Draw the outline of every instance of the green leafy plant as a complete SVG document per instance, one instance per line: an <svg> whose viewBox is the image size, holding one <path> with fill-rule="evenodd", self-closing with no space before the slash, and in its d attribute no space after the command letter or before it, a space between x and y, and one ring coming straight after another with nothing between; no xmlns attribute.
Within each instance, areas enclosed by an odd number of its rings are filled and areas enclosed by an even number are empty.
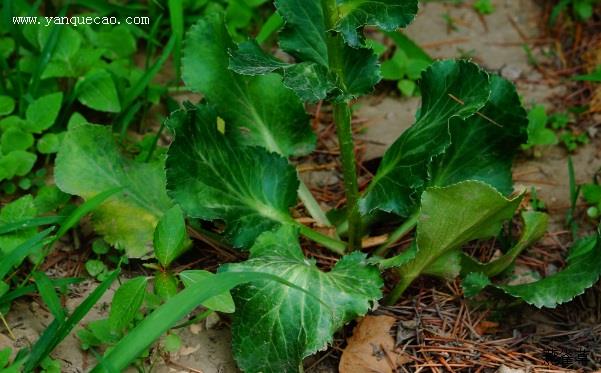
<svg viewBox="0 0 601 373"><path fill-rule="evenodd" d="M478 1L474 2L473 7L477 12L483 15L487 15L492 14L495 10L495 8L491 0L476 0Z"/></svg>
<svg viewBox="0 0 601 373"><path fill-rule="evenodd" d="M598 65L591 73L582 75L577 75L571 78L574 80L581 81L597 82L597 83L601 82L601 65Z"/></svg>
<svg viewBox="0 0 601 373"><path fill-rule="evenodd" d="M404 34L396 32L388 32L387 35L394 41L395 47L390 58L382 62L381 69L382 79L397 81L397 86L400 92L406 96L412 96L417 93L417 81L420 77L423 70L433 62L432 58L422 49ZM386 52L386 46L384 49L375 52L380 55Z"/></svg>
<svg viewBox="0 0 601 373"><path fill-rule="evenodd" d="M585 200L590 206L587 210L587 214L590 218L594 219L598 219L601 215L601 185L595 182L595 183L586 184L582 186L582 195Z"/></svg>
<svg viewBox="0 0 601 373"><path fill-rule="evenodd" d="M469 295L475 293L509 268L517 256L546 232L547 216L542 212L522 211L522 234L503 256L488 263L480 263L461 250L471 241L496 237L520 206L524 193L514 193L511 170L513 159L528 136L528 117L512 84L498 75L491 75L469 61L435 61L422 72L418 85L423 100L413 125L389 147L369 185L359 193L351 120L351 102L370 92L382 76L377 58L361 31L369 24L390 32L408 24L418 11L415 0L393 5L385 1L277 0L275 4L284 24L279 36L279 47L293 58L283 60L265 51L255 39L236 44L229 33L223 15L213 14L199 20L190 30L184 43L182 75L187 87L202 94L204 101L198 104L187 103L165 123L175 136L165 159L143 164L120 152L108 128L86 124L70 127L57 158L56 179L61 190L91 200L104 188L120 189L96 211L96 229L112 245L120 245L130 257L147 257L153 249L157 261L154 285L163 302L136 325L135 316L147 295L148 277L133 278L117 291L107 324L119 326L117 342L99 361L94 372L122 370L187 313L212 298L233 290L232 340L235 358L242 370L250 372L294 372L302 370L302 359L327 346L340 326L368 312L383 296L380 270L395 270L401 279L384 301L393 305L418 276L429 275L450 279L463 275ZM310 154L317 141L302 104L319 101L331 106L337 133L346 199L343 222L333 227L306 185L300 181L291 157ZM576 296L596 281L601 273L601 245L594 244L573 254L565 270L531 284L516 286L494 283L506 292L536 306L553 307ZM250 251L249 260L222 265L217 273L179 273L185 289L178 293L168 265L183 251L184 218L203 221L206 233L237 249ZM397 217L400 224L389 231L388 241L369 255L361 249L382 213ZM299 235L341 257L329 271L322 270L302 252ZM294 219L290 209L300 200L316 223L335 228L336 234L326 235ZM392 245L416 228L411 247L389 256ZM565 281L571 276L578 276L579 281Z"/></svg>
<svg viewBox="0 0 601 373"><path fill-rule="evenodd" d="M78 334L83 350L94 348L109 348L115 345L147 315L179 292L180 282L187 287L198 284L207 284L211 282L215 275L207 271L195 270L189 270L174 274L170 269L171 263L181 255L190 245L186 230L185 219L179 206L174 206L165 212L159 221L154 232L153 244L154 248L154 255L158 263L149 262L143 263L145 267L156 270L155 276L139 276L128 280L121 285L114 294L108 318L96 320L88 324L86 328L79 331ZM209 299L201 303L208 311L200 313L188 322L177 327L200 321L215 311L230 313L234 311L234 304L229 291ZM179 338L176 334L169 334L165 341L165 349L177 349ZM150 352L146 351L139 357L146 358ZM152 291L148 288L152 283Z"/></svg>
<svg viewBox="0 0 601 373"><path fill-rule="evenodd" d="M536 105L528 112L528 142L521 147L527 149L537 146L544 146L555 145L561 142L569 152L574 152L580 146L588 143L589 139L586 133L582 132L577 132L569 127L570 119L567 113L558 113L548 116L545 106L540 105Z"/></svg>
<svg viewBox="0 0 601 373"><path fill-rule="evenodd" d="M549 24L554 25L559 17L562 13L566 13L569 9L572 13L567 13L573 15L578 21L585 21L591 18L594 11L594 7L598 4L599 0L560 0L553 8L550 15L549 20Z"/></svg>

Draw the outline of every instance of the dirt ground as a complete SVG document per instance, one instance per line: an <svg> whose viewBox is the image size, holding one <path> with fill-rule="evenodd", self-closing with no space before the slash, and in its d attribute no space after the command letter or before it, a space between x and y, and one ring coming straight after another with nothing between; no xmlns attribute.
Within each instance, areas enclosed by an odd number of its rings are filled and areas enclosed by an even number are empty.
<svg viewBox="0 0 601 373"><path fill-rule="evenodd" d="M534 0L492 0L497 10L489 16L480 16L468 5L454 6L437 2L423 2L418 16L406 33L435 58L454 58L468 55L489 70L498 72L515 83L526 104L539 103L558 110L566 109L557 100L565 93L561 79L548 79L530 64L522 44L529 43L538 58L543 59L547 45L541 42L541 7ZM472 360L485 359L482 354L495 355L498 361L483 365L481 371L512 372L499 367L518 368L522 371L562 371L559 367L545 366L540 356L530 358L523 343L537 343L558 331L547 325L562 323L576 331L587 329L601 341L600 318L594 311L599 304L598 292L579 300L583 305L582 317L569 316L575 309L561 308L555 314L520 308L513 309L522 315L508 315L508 325L497 325L492 328L509 330L512 335L491 336L490 330L464 331L470 328L458 326L445 330L446 318L451 323L466 317L467 309L483 316L479 325L489 316L481 305L462 301L457 285L423 280L410 291L411 296L395 308L381 308L377 313L392 315L400 321L396 339L408 331L418 336L425 319L431 320L442 338L450 338L475 354ZM561 256L561 249L568 238L564 223L566 210L569 206L569 183L566 151L558 146L542 150L538 156L523 155L515 162L514 175L517 189L536 187L539 198L546 202L553 221L548 234L541 242L541 247L559 249L556 254ZM216 317L184 329L180 332L183 348L170 356L170 363L158 361L152 372L184 372L229 373L238 372L229 349L230 336L226 321ZM363 142L364 160L378 159L390 143L412 123L420 98L401 98L382 88L376 95L359 101L355 115L357 125L367 128L357 136ZM6 346L21 347L34 342L52 318L37 299L16 302L7 318L17 339L14 343L4 334L0 334L0 349ZM591 143L580 148L572 155L578 183L590 182L594 174L601 166L601 137L591 125ZM94 364L94 358L80 350L77 338L72 333L51 356L62 361L64 372L85 372ZM307 361L306 372L335 372L340 354L339 348L333 348ZM314 185L335 184L341 180L335 172L324 170L305 173L305 178ZM71 310L87 295L94 285L91 280L75 287L66 303ZM111 289L83 322L106 316L113 293ZM433 360L421 371L449 371L442 363ZM539 338L535 341L522 338L524 330L532 330ZM336 340L336 346L343 346L349 331L344 331ZM416 339L428 348L441 341ZM452 31L443 17L451 17L457 29ZM410 337L400 340L408 343L407 352L418 350L409 346ZM420 358L429 361L430 357L422 348ZM416 371L409 364L404 371ZM596 118L597 128L601 123L601 118ZM524 314L531 320L524 321Z"/></svg>

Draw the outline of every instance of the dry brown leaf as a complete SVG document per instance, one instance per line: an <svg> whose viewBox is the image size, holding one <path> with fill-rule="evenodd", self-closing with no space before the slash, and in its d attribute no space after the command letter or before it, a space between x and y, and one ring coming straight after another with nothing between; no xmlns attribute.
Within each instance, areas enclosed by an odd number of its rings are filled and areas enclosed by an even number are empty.
<svg viewBox="0 0 601 373"><path fill-rule="evenodd" d="M395 318L388 316L364 316L353 330L353 334L347 341L347 346L343 352L339 366L339 373L394 373L397 367L410 361L408 357L401 353L396 352L394 338L389 333L395 322Z"/></svg>
<svg viewBox="0 0 601 373"><path fill-rule="evenodd" d="M486 320L484 320L477 324L475 328L476 332L480 335L489 334L493 334L497 332L499 325L499 323Z"/></svg>

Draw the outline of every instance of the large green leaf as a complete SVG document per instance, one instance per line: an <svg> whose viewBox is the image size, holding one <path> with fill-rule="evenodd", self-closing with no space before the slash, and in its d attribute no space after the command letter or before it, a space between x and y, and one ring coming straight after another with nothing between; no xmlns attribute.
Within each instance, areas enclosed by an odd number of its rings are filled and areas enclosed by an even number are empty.
<svg viewBox="0 0 601 373"><path fill-rule="evenodd" d="M451 144L442 155L435 158L430 166L430 178L429 185L444 186L467 180L480 180L494 187L502 193L508 195L513 191L512 174L511 170L513 159L521 144L527 142L527 135L526 131L528 124L527 113L521 105L515 88L510 82L494 74L491 78L491 95L489 100L478 115L474 115L464 120L457 118L452 118L450 122Z"/></svg>
<svg viewBox="0 0 601 373"><path fill-rule="evenodd" d="M273 229L282 223L292 220L288 210L296 201L296 195L299 184L295 170L283 157L259 147L242 146L219 131L218 126L218 117L210 107L203 105L174 113L170 122L176 133L175 139L168 152L167 165L167 176L169 193L189 216L209 220L223 220L226 225L225 236L230 239L235 247L250 247L255 238L264 231Z"/></svg>
<svg viewBox="0 0 601 373"><path fill-rule="evenodd" d="M555 274L538 281L531 283L519 285L502 285L498 287L508 294L522 299L528 303L540 308L545 307L553 308L560 304L571 300L578 295L582 294L588 288L597 282L601 274L601 239L598 235L596 240L590 240L588 245L575 245L572 249L568 258L567 267ZM577 249L577 253L573 252Z"/></svg>
<svg viewBox="0 0 601 373"><path fill-rule="evenodd" d="M153 234L159 218L173 205L166 193L164 167L163 162L151 163L141 163L133 161L120 154L109 127L85 124L73 127L67 133L57 156L55 172L56 184L64 192L83 197L86 201L106 190L123 187L123 191L103 203L94 213L94 226L97 232L104 235L106 241L125 251L129 257L141 257L152 251Z"/></svg>
<svg viewBox="0 0 601 373"><path fill-rule="evenodd" d="M329 97L338 101L348 100L370 92L372 88L380 79L377 57L371 49L362 47L357 44L354 48L344 43L342 39L330 32L341 19L334 15L332 20L324 8L328 7L324 2L317 0L296 1L292 0L276 0L275 4L286 23L280 34L280 45L284 51L295 57L297 64L287 64L266 54L255 44L247 44L232 53L231 68L240 73L252 75L264 74L269 71L276 71L284 75L284 84L295 91L305 101L315 101ZM345 6L350 23L345 24L347 34L350 35L348 25L356 23L360 19L349 2ZM356 4L360 6L354 9L360 12L361 4Z"/></svg>
<svg viewBox="0 0 601 373"><path fill-rule="evenodd" d="M341 0L337 1L339 14L339 20L336 29L340 31L349 45L356 47L363 44L361 31L363 26L367 25L376 26L381 29L387 31L393 31L401 27L405 27L412 21L416 14L418 9L418 0L406 0L402 1L394 0Z"/></svg>
<svg viewBox="0 0 601 373"><path fill-rule="evenodd" d="M315 136L312 132L303 106L296 96L282 84L281 78L275 74L258 77L251 77L239 75L228 69L229 59L228 50L235 46L227 32L220 14L212 14L199 21L188 33L183 61L183 78L188 87L203 94L211 104L216 106L220 116L225 120L228 131L240 141L250 145L257 145L286 156L308 154L315 146Z"/></svg>
<svg viewBox="0 0 601 373"><path fill-rule="evenodd" d="M467 119L483 107L490 97L490 83L488 75L474 64L464 61L449 61L434 62L423 74L420 86L422 94L422 106L418 114L415 124L401 135L386 152L377 172L360 202L360 210L365 214L377 209L405 216L413 210L428 179L428 166L433 158L442 154L450 146L449 123L452 118Z"/></svg>
<svg viewBox="0 0 601 373"><path fill-rule="evenodd" d="M518 197L509 200L490 186L478 181L466 181L447 187L430 187L423 193L416 237L418 251L414 259L400 268L400 275L410 281L422 273L427 273L429 266L439 258L446 254L457 250L470 241L492 237L498 234L504 222L511 219L522 198Z"/></svg>
<svg viewBox="0 0 601 373"><path fill-rule="evenodd" d="M465 273L474 272L478 272L490 277L498 275L510 266L521 252L538 240L545 234L548 226L549 216L545 213L534 211L526 211L522 213L522 219L524 224L521 237L517 243L512 248L499 258L487 263L481 263L469 256L465 255L462 261L462 271Z"/></svg>
<svg viewBox="0 0 601 373"><path fill-rule="evenodd" d="M251 250L251 258L245 262L225 265L222 270L228 272L262 272L276 275L302 288L305 292L270 281L258 281L237 288L234 292L236 310L232 327L234 355L240 367L246 372L297 372L303 358L327 346L336 330L356 317L365 314L381 295L382 280L377 269L366 264L365 254L357 252L343 257L332 270L326 273L319 270L314 261L305 259L298 242L298 235L294 228L285 226L274 232L267 232L260 236Z"/></svg>

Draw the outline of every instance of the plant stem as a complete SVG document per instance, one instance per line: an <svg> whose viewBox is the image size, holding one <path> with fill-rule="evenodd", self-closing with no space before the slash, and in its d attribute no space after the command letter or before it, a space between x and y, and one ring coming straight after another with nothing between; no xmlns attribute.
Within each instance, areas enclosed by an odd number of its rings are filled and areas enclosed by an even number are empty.
<svg viewBox="0 0 601 373"><path fill-rule="evenodd" d="M341 155L346 198L347 200L347 213L349 225L348 234L349 250L361 250L361 222L357 204L359 195L358 188L353 139L351 124L351 111L348 103L346 100L342 102L333 102L333 111ZM326 42L327 42L328 61L330 71L336 75L338 80L343 87L345 83L343 54L344 42L340 33L328 35ZM337 0L322 0L322 7L326 21L326 27L330 30L334 30L338 22L339 18Z"/></svg>
<svg viewBox="0 0 601 373"><path fill-rule="evenodd" d="M349 250L361 250L361 237L360 233L361 227L361 223L358 208L358 200L359 196L353 139L351 125L351 115L349 106L345 103L334 103L334 120L336 125L342 161L346 200L347 200L347 212L349 225L348 232Z"/></svg>
<svg viewBox="0 0 601 373"><path fill-rule="evenodd" d="M415 279L419 275L417 274L410 273L401 274L400 280L390 293L386 297L384 300L384 304L390 306L396 304L397 302L404 292Z"/></svg>
<svg viewBox="0 0 601 373"><path fill-rule="evenodd" d="M185 327L199 322L205 319L209 316L215 311L209 309L204 311L196 316L191 320L189 320L178 325L173 327L172 329L177 329Z"/></svg>
<svg viewBox="0 0 601 373"><path fill-rule="evenodd" d="M335 253L343 256L346 250L346 245L341 241L318 232L313 230L305 225L296 222L296 224L299 228L301 234L306 237L322 245L330 250Z"/></svg>
<svg viewBox="0 0 601 373"><path fill-rule="evenodd" d="M418 219L419 214L416 212L409 216L408 219L390 235L386 242L379 247L374 251L374 255L385 257L388 252L390 247L400 239L408 233L416 226Z"/></svg>
<svg viewBox="0 0 601 373"><path fill-rule="evenodd" d="M300 185L298 191L298 195L300 199L309 213L312 218L321 226L332 226L329 220L317 201L308 188L305 183L301 179Z"/></svg>
<svg viewBox="0 0 601 373"><path fill-rule="evenodd" d="M386 305L394 305L408 287L430 264L436 257L434 257L418 252L416 258L397 269L400 276L400 280L394 288L388 295L384 301Z"/></svg>

